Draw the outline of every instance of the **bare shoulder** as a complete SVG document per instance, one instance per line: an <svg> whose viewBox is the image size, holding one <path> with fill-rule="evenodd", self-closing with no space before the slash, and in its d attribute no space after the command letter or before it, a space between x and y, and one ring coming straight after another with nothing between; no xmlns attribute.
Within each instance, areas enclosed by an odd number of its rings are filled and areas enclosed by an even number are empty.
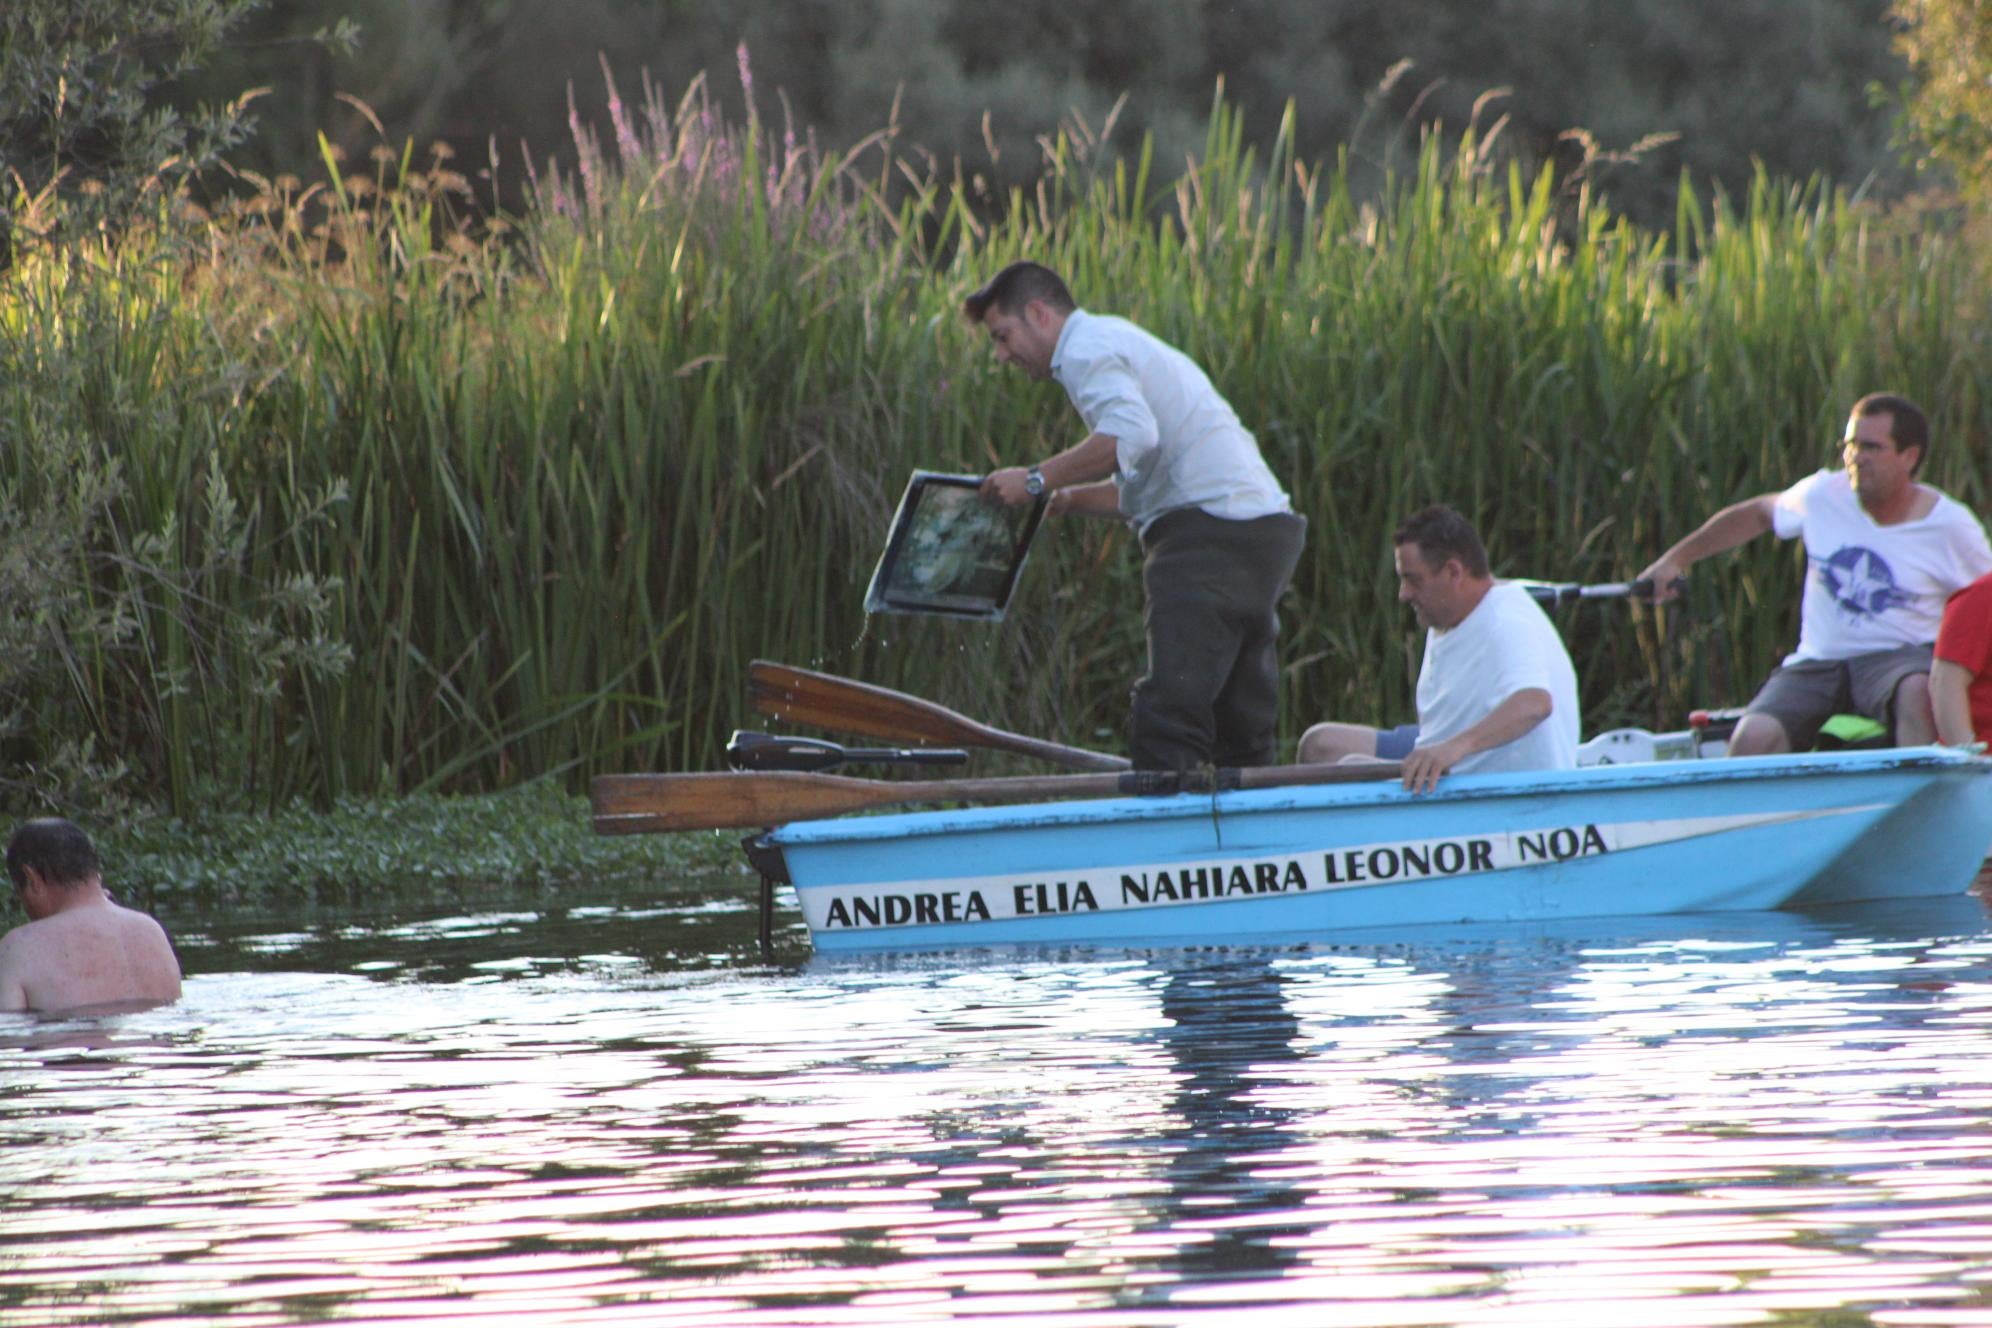
<svg viewBox="0 0 1992 1328"><path fill-rule="evenodd" d="M0 972L4 972L11 965L18 965L25 956L33 952L36 943L34 938L44 926L42 922L29 921L16 926L0 936Z"/></svg>
<svg viewBox="0 0 1992 1328"><path fill-rule="evenodd" d="M0 1012L21 1011L32 1007L27 990L36 977L38 948L35 938L39 923L29 922L13 928L0 938Z"/></svg>

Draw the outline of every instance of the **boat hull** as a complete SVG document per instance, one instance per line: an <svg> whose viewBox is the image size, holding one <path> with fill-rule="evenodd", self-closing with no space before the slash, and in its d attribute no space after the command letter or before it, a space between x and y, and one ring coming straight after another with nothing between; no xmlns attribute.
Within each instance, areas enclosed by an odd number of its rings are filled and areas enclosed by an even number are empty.
<svg viewBox="0 0 1992 1328"><path fill-rule="evenodd" d="M760 852L780 859L820 952L1026 943L1195 943L1243 937L1322 937L1361 928L1796 907L1959 893L1968 887L1992 839L1992 761L1938 748L1607 766L1560 772L1452 777L1431 795L1414 796L1387 782L936 811L796 823L764 836Z"/></svg>

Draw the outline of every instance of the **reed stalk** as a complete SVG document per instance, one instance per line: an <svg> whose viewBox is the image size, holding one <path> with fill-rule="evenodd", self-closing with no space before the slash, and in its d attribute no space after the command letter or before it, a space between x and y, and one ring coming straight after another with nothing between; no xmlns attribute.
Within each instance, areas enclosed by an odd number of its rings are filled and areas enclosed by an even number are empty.
<svg viewBox="0 0 1992 1328"><path fill-rule="evenodd" d="M1964 252L1942 232L1888 216L1826 185L1758 180L1745 198L1702 198L1686 181L1671 235L1634 228L1580 184L1506 161L1480 137L1430 138L1366 200L1352 186L1350 160L1296 161L1289 122L1262 149L1220 99L1202 157L1166 182L1145 150L1118 157L1105 134L1078 126L1049 142L1043 184L971 207L972 186L897 156L890 133L841 157L720 117L700 84L676 104L623 105L610 83L611 145L577 129L578 170L535 165L535 205L505 225L469 221L467 180L444 160L385 150L363 168L328 156L325 183L269 182L224 214L83 252L21 258L0 290L0 498L18 512L45 500L36 440L86 438L115 482L62 558L42 638L66 665L0 681L43 718L0 735L15 771L41 763L59 736L131 760L139 788L176 806L488 788L610 769L708 769L745 710L747 660L778 658L928 695L1007 728L1088 742L1116 736L1141 658L1137 553L1127 534L1098 524L1047 528L1005 624L862 618L862 593L908 471L969 471L1045 457L1078 436L1062 393L998 373L958 300L1003 261L1029 255L1063 270L1086 306L1132 316L1201 361L1249 424L1312 528L1286 616L1287 736L1317 717L1394 722L1409 714L1418 635L1394 599L1388 533L1415 505L1451 501L1480 525L1502 573L1579 580L1623 580L1715 507L1830 464L1847 405L1882 386L1925 401L1938 429L1928 477L1981 507L1992 400ZM1585 607L1565 623L1585 686L1586 726L1675 724L1690 705L1739 701L1796 636L1799 576L1791 549L1766 542L1700 571L1684 611Z"/></svg>

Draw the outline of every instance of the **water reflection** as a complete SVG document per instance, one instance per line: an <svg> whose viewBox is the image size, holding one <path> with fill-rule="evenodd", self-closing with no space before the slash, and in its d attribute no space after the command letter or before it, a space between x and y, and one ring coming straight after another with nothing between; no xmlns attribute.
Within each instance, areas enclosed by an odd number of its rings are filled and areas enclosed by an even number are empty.
<svg viewBox="0 0 1992 1328"><path fill-rule="evenodd" d="M1992 1323L1992 927L1974 898L1862 910L1445 930L1196 950L1083 950L814 960L785 932L781 964L758 963L746 886L689 883L618 899L445 902L431 910L172 919L191 975L181 1006L101 1020L0 1019L0 1324L411 1322L508 1316L536 1324L1163 1324Z"/></svg>
<svg viewBox="0 0 1992 1328"><path fill-rule="evenodd" d="M1160 976L1161 1041L1174 1063L1176 1086L1167 1103L1176 1121L1161 1131L1157 1142L1167 1151L1166 1190L1154 1231L1171 1245L1184 1276L1197 1282L1276 1274L1293 1259L1282 1238L1301 1230L1303 1193L1282 1174L1281 1155L1298 1140L1291 1126L1298 1109L1262 1092L1278 1086L1283 1069L1301 1060L1299 1021L1285 1000L1283 976L1266 952L1191 952L1156 956Z"/></svg>

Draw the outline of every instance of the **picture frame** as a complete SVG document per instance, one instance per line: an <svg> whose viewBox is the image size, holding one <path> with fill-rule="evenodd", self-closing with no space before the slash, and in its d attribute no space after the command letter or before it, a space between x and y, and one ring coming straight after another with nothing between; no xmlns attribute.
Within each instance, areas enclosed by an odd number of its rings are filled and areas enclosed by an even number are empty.
<svg viewBox="0 0 1992 1328"><path fill-rule="evenodd" d="M865 598L866 613L923 614L1000 621L1005 615L1045 509L1046 497L1015 507L984 503L979 495L982 477L914 470L901 499Z"/></svg>

